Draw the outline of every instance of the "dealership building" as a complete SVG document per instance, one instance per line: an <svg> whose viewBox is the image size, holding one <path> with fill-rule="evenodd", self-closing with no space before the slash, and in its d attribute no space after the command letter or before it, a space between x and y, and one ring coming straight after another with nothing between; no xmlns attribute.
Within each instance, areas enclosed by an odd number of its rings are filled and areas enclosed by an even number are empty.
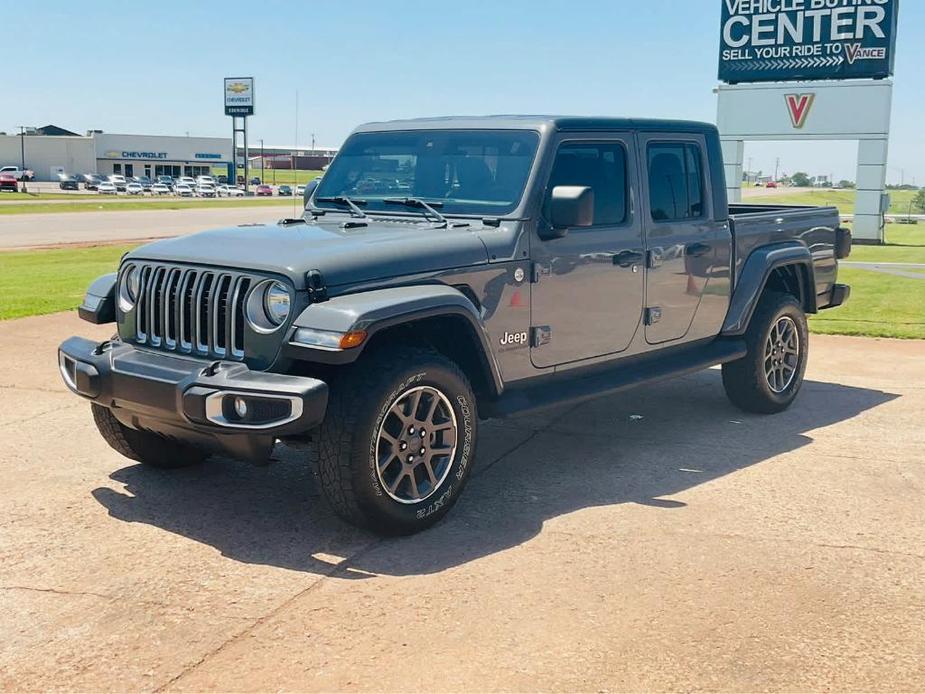
<svg viewBox="0 0 925 694"><path fill-rule="evenodd" d="M233 176L232 138L111 134L93 130L82 136L54 126L46 126L20 135L0 135L0 166L20 165L25 158L25 166L35 172L36 181L55 181L60 173L74 174L97 173L105 175L146 176L153 178L160 175L181 176L208 175L219 169Z"/></svg>

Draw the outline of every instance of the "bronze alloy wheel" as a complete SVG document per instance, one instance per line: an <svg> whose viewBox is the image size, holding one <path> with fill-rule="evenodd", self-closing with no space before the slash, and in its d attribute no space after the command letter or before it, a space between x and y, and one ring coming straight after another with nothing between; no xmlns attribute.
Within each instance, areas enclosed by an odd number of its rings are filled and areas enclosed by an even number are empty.
<svg viewBox="0 0 925 694"><path fill-rule="evenodd" d="M383 488L392 499L404 504L415 504L425 500L437 491L449 473L456 453L458 434L457 419L449 399L439 390L431 386L418 386L405 391L394 400L378 429L376 449L378 478Z"/></svg>

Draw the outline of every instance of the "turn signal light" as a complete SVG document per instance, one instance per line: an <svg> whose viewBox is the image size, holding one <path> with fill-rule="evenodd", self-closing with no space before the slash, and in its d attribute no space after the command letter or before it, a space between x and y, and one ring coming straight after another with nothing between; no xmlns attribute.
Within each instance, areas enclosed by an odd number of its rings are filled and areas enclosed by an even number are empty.
<svg viewBox="0 0 925 694"><path fill-rule="evenodd" d="M367 336L367 331L352 331L344 334L340 339L339 346L342 349L349 349L357 347L363 343Z"/></svg>

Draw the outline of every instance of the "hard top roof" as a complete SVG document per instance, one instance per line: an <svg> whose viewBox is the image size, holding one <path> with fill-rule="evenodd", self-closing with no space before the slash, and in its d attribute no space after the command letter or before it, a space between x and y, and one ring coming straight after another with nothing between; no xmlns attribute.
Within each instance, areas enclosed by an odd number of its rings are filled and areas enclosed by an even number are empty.
<svg viewBox="0 0 925 694"><path fill-rule="evenodd" d="M587 116L513 115L493 115L489 116L453 116L366 123L356 128L355 132L395 131L429 129L525 129L543 131L644 130L648 131L701 132L715 130L715 126L709 123L681 120Z"/></svg>

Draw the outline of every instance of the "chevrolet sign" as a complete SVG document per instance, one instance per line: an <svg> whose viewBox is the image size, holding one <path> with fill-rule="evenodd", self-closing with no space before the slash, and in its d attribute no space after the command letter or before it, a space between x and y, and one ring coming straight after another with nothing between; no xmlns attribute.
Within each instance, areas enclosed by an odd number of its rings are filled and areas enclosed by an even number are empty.
<svg viewBox="0 0 925 694"><path fill-rule="evenodd" d="M165 152L126 151L109 150L104 153L104 158L109 159L167 159L169 153Z"/></svg>
<svg viewBox="0 0 925 694"><path fill-rule="evenodd" d="M234 116L249 116L254 114L254 77L244 77L240 78L224 78L224 97L225 115Z"/></svg>

